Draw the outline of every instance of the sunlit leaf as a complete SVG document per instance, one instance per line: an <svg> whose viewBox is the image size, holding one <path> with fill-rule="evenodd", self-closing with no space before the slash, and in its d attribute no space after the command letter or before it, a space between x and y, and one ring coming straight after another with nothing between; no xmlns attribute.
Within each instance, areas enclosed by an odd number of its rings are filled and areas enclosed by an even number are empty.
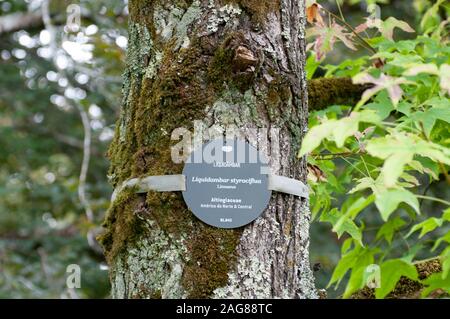
<svg viewBox="0 0 450 319"><path fill-rule="evenodd" d="M418 274L415 266L400 259L393 259L385 262L381 264L380 268L381 272L381 280L380 287L375 289L375 294L376 298L383 298L391 292L395 287L398 282L402 276L409 278L413 280L418 280Z"/></svg>
<svg viewBox="0 0 450 319"><path fill-rule="evenodd" d="M441 226L443 222L443 220L439 218L431 217L420 223L413 226L409 232L406 236L407 237L408 237L413 233L418 230L422 230L420 232L419 238L422 238L423 236Z"/></svg>
<svg viewBox="0 0 450 319"><path fill-rule="evenodd" d="M399 189L386 189L379 193L376 193L376 198L375 203L380 213L383 220L387 221L390 215L396 210L400 203L405 203L412 207L416 212L418 214L420 214L419 202L415 195L406 189L401 188Z"/></svg>
<svg viewBox="0 0 450 319"><path fill-rule="evenodd" d="M381 226L376 235L376 239L384 238L389 244L391 244L394 234L403 227L406 223L403 219L397 216L397 217L390 219L385 223Z"/></svg>
<svg viewBox="0 0 450 319"><path fill-rule="evenodd" d="M436 290L443 290L448 293L450 293L450 276L447 275L444 279L442 276L442 273L434 273L421 282L426 286L422 291L421 296L425 297L429 295Z"/></svg>

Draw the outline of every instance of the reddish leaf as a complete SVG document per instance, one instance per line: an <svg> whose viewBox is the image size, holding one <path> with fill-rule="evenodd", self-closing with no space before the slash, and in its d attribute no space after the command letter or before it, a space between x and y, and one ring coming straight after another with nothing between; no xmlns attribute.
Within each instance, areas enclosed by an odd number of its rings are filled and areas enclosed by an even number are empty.
<svg viewBox="0 0 450 319"><path fill-rule="evenodd" d="M313 3L313 4L306 8L307 21L312 24L317 21L318 24L323 25L324 23L319 11L320 11L321 6L319 4L315 3Z"/></svg>
<svg viewBox="0 0 450 319"><path fill-rule="evenodd" d="M337 38L341 41L349 48L353 50L357 50L353 42L353 33L347 33L345 28L334 21L333 22L330 27L323 25L316 24L315 26L307 30L307 37L315 37L313 48L316 54L317 60L320 60L324 55L332 50Z"/></svg>
<svg viewBox="0 0 450 319"><path fill-rule="evenodd" d="M326 177L325 173L316 165L314 165L309 163L307 164L308 174L308 179L314 182L322 182L327 180Z"/></svg>

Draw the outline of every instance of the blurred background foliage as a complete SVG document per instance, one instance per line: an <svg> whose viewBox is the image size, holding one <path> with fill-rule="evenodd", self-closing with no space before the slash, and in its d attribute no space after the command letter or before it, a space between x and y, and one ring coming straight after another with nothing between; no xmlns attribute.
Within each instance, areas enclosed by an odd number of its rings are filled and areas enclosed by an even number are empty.
<svg viewBox="0 0 450 319"><path fill-rule="evenodd" d="M104 298L109 296L108 270L103 257L93 238L97 234L112 191L107 179L108 162L105 153L114 133L114 123L118 116L121 98L120 89L126 45L127 0L71 1L23 0L0 0L0 298ZM415 30L425 9L431 5L432 1L344 0L341 7L347 21L353 25L359 25L367 14L367 5L374 2L381 6L382 19L391 16L407 21ZM328 224L314 222L311 231L311 261L314 265L318 287L325 287L340 256L340 244L345 238L338 240ZM75 291L66 289L66 266L74 263L80 265L82 270L81 288ZM348 58L354 58L366 52L354 52L339 46L327 58L324 64L336 64ZM70 4L78 4L81 9L81 28L72 31L66 24ZM79 177L83 161L87 158L86 143L90 144L90 155L86 181ZM334 12L338 12L335 0L320 2ZM436 183L434 187L436 192L449 192ZM330 289L329 297L339 296L341 292ZM314 77L322 76L326 70L318 68ZM30 19L34 22L24 26L19 23ZM5 31L6 25L15 27ZM439 194L442 199L449 194ZM89 201L83 202L83 194ZM401 33L406 38L412 35Z"/></svg>
<svg viewBox="0 0 450 319"><path fill-rule="evenodd" d="M111 189L107 181L108 164L105 154L113 133L113 125L119 111L121 80L126 40L127 2L119 0L89 1L57 1L23 0L5 1L0 2L0 25L13 25L33 15L38 17L36 24L8 32L0 32L0 297L19 298L23 297L54 298L64 297L99 298L109 296L108 272L101 253L93 240L109 203ZM85 129L81 117L80 106L89 119L90 139L90 158L85 191L94 218L88 216L78 194L81 167L84 155ZM73 263L80 265L82 272L81 289L69 292L66 288L66 267ZM68 30L65 25L68 14L66 10L71 3L80 4L82 17L80 30ZM47 5L51 26L41 23Z"/></svg>

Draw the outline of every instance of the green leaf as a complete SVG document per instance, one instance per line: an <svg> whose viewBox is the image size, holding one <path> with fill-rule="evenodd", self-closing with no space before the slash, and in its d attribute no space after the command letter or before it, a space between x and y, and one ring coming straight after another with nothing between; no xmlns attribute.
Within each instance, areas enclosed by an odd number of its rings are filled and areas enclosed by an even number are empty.
<svg viewBox="0 0 450 319"><path fill-rule="evenodd" d="M430 134L437 120L441 120L447 123L450 123L450 101L448 101L448 105L441 107L433 107L429 109L424 112L418 111L411 115L408 122L414 123L422 123L427 137L430 137Z"/></svg>
<svg viewBox="0 0 450 319"><path fill-rule="evenodd" d="M372 195L367 198L363 197L358 198L355 202L351 204L351 206L346 209L345 214L349 216L350 218L354 219L360 212L374 201L375 197L376 196Z"/></svg>
<svg viewBox="0 0 450 319"><path fill-rule="evenodd" d="M424 280L422 282L423 284L427 286L427 287L422 290L422 297L426 297L427 296L434 291L438 289L441 289L448 293L450 293L450 276L447 275L444 279L441 273L434 273Z"/></svg>
<svg viewBox="0 0 450 319"><path fill-rule="evenodd" d="M314 52L311 52L307 59L306 64L306 69L307 79L309 80L313 78L314 74L319 66L320 66L321 62L316 60L316 56L315 56Z"/></svg>
<svg viewBox="0 0 450 319"><path fill-rule="evenodd" d="M339 262L336 266L327 287L329 287L334 283L336 283L336 288L340 282L348 271L353 268L357 269L363 267L373 264L374 260L374 254L378 251L375 249L371 249L358 245L356 245L354 249L350 251L345 254L343 254Z"/></svg>
<svg viewBox="0 0 450 319"><path fill-rule="evenodd" d="M360 251L360 246L357 246L352 250L342 255L341 259L339 261L334 270L331 278L327 286L328 289L333 283L336 283L336 288L347 272L354 266L357 261L359 257Z"/></svg>
<svg viewBox="0 0 450 319"><path fill-rule="evenodd" d="M301 149L298 156L300 157L310 152L316 148L321 144L322 140L331 135L332 132L335 126L336 120L325 120L323 123L313 127L310 129L303 139Z"/></svg>
<svg viewBox="0 0 450 319"><path fill-rule="evenodd" d="M385 160L382 170L382 174L385 186L390 187L394 186L395 182L402 173L405 165L412 162L414 155L420 155L445 164L450 165L450 150L431 142L426 141L415 135L406 133L396 132L383 137L370 139L366 147L367 152L371 155Z"/></svg>
<svg viewBox="0 0 450 319"><path fill-rule="evenodd" d="M407 277L413 280L418 280L418 274L416 269L414 265L408 263L401 259L393 259L385 262L380 266L381 274L381 283L380 288L375 288L375 295L377 299L383 298L391 292L395 287L400 278L403 276Z"/></svg>
<svg viewBox="0 0 450 319"><path fill-rule="evenodd" d="M440 218L431 217L420 223L413 226L409 232L406 236L406 238L410 236L413 233L418 230L421 230L419 237L419 239L423 237L423 236L441 226L443 222L444 221Z"/></svg>
<svg viewBox="0 0 450 319"><path fill-rule="evenodd" d="M421 63L412 63L412 64L405 66L409 68L403 73L403 75L408 76L415 76L421 73L425 73L437 75L439 74L439 70L436 64L432 63L425 63L427 64ZM402 64L398 65L401 66L401 65Z"/></svg>
<svg viewBox="0 0 450 319"><path fill-rule="evenodd" d="M408 163L413 160L413 153L411 152L399 150L398 152L393 154L386 159L381 170L383 175L384 181L384 185L387 187L394 187L399 177L403 174L404 166Z"/></svg>
<svg viewBox="0 0 450 319"><path fill-rule="evenodd" d="M419 204L418 200L414 194L403 188L397 189L386 189L378 194L376 193L376 197L375 204L379 211L383 220L387 221L389 217L397 208L399 204L403 202L409 205L415 210L417 214L420 214Z"/></svg>
<svg viewBox="0 0 450 319"><path fill-rule="evenodd" d="M438 238L435 242L431 250L431 251L435 251L440 245L443 241L444 242L450 243L450 232L449 230L446 234Z"/></svg>
<svg viewBox="0 0 450 319"><path fill-rule="evenodd" d="M424 173L429 174L430 177L435 180L438 180L439 178L436 172L432 171L434 170L428 167L424 167L424 166L420 161L414 160L410 162L408 164L409 168L410 167L414 170L418 171L418 172L423 174Z"/></svg>
<svg viewBox="0 0 450 319"><path fill-rule="evenodd" d="M430 28L435 29L437 25L439 20L437 19L436 19L438 15L438 11L440 6L445 0L438 0L431 8L426 11L421 20L420 24L421 30L426 31Z"/></svg>
<svg viewBox="0 0 450 319"><path fill-rule="evenodd" d="M341 248L341 254L346 254L344 253L348 252L351 247L353 243L353 239L352 238L348 238L342 243Z"/></svg>
<svg viewBox="0 0 450 319"><path fill-rule="evenodd" d="M369 177L362 177L364 178L359 179L357 185L349 191L349 194L352 194L365 189L370 188L375 189L376 187L376 181L373 179Z"/></svg>
<svg viewBox="0 0 450 319"><path fill-rule="evenodd" d="M322 213L321 218L320 216L320 221L325 222L330 222L333 226L333 231L337 233L339 239L344 233L347 233L361 245L362 245L362 232L353 221L341 213L338 209L335 208L327 212ZM339 225L338 223L339 220Z"/></svg>
<svg viewBox="0 0 450 319"><path fill-rule="evenodd" d="M408 153L408 152L426 157L428 157L433 160L442 162L450 165L450 150L432 142L428 142L415 135L401 132L396 132L383 137L372 139L367 146L367 151L374 156L382 159L386 159L390 156L399 152Z"/></svg>
<svg viewBox="0 0 450 319"><path fill-rule="evenodd" d="M371 123L376 124L380 121L376 113L372 110L364 110L360 112L353 112L347 117L342 118L337 122L333 131L333 137L337 147L342 147L344 144L346 139L351 136L358 132L359 124L361 122Z"/></svg>
<svg viewBox="0 0 450 319"><path fill-rule="evenodd" d="M324 122L316 126L312 127L303 140L301 149L298 156L300 157L310 152L319 146L325 138L335 141L337 147L342 147L348 137L352 136L358 131L359 123L362 122L376 124L380 122L380 120L375 111L371 110L364 110L360 112L353 112L347 117L338 120L332 119L323 120Z"/></svg>
<svg viewBox="0 0 450 319"><path fill-rule="evenodd" d="M365 105L365 108L368 109L375 111L380 119L381 120L383 120L388 117L393 110L394 110L394 106L388 96L386 91L383 91L378 94L374 102Z"/></svg>
<svg viewBox="0 0 450 319"><path fill-rule="evenodd" d="M344 231L348 233L356 240L362 245L362 234L360 229L355 225L353 221L360 212L374 201L375 197L376 196L372 195L367 198L363 197L359 198L355 201L347 208L343 208L344 212L340 218L335 222L332 230L339 234L344 232Z"/></svg>
<svg viewBox="0 0 450 319"><path fill-rule="evenodd" d="M414 186L416 186L420 185L420 183L416 177L412 175L405 172L401 174L400 178L404 180L408 183L409 183Z"/></svg>
<svg viewBox="0 0 450 319"><path fill-rule="evenodd" d="M391 244L394 234L403 227L406 223L403 219L398 216L394 218L389 220L381 226L376 235L376 240L383 238L390 244Z"/></svg>
<svg viewBox="0 0 450 319"><path fill-rule="evenodd" d="M448 209L444 210L442 217L443 220L448 221L450 222L450 208L446 208Z"/></svg>
<svg viewBox="0 0 450 319"><path fill-rule="evenodd" d="M442 252L440 256L441 260L442 268L442 278L443 278L447 277L450 271L450 246L449 246Z"/></svg>
<svg viewBox="0 0 450 319"><path fill-rule="evenodd" d="M397 19L393 17L390 17L384 21L380 19L368 18L365 24L366 28L376 28L382 33L383 39L387 39L393 42L393 32L395 28L399 28L406 32L416 32L405 22ZM365 29L361 29L361 31L363 30Z"/></svg>
<svg viewBox="0 0 450 319"><path fill-rule="evenodd" d="M361 289L364 288L365 284L365 279L364 275L365 273L366 265L358 267L355 267L352 271L350 277L345 290L343 296L344 299L349 298L352 294Z"/></svg>
<svg viewBox="0 0 450 319"><path fill-rule="evenodd" d="M440 67L439 72L440 82L440 86L441 88L445 93L450 95L450 65L446 64L442 64Z"/></svg>

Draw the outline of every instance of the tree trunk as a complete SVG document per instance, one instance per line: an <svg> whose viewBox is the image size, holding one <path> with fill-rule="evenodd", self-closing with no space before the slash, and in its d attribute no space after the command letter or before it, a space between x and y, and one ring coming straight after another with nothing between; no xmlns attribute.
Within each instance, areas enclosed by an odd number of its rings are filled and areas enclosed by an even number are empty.
<svg viewBox="0 0 450 319"><path fill-rule="evenodd" d="M301 0L210 0L200 1L130 0L129 44L123 90L122 110L109 155L111 162L110 179L114 187L132 177L152 175L180 174L184 165L171 161L171 147L179 141L171 141L171 132L180 126L191 130L202 125L209 129L209 138L213 138L219 127L238 127L238 134L250 132L252 128L264 128L256 138L258 142L270 141L271 156L280 155L278 165L272 165L273 173L306 181L306 163L304 158L298 159L296 155L307 127L307 93L305 75L305 3ZM241 229L220 229L211 227L196 219L185 205L180 192L149 192L144 195L135 193L130 189L120 193L109 209L104 225L107 231L100 237L111 269L112 297L117 298L317 298L308 254L310 213L307 200L290 195L274 192L267 208L259 219ZM275 136L270 128L279 128L279 135Z"/></svg>

